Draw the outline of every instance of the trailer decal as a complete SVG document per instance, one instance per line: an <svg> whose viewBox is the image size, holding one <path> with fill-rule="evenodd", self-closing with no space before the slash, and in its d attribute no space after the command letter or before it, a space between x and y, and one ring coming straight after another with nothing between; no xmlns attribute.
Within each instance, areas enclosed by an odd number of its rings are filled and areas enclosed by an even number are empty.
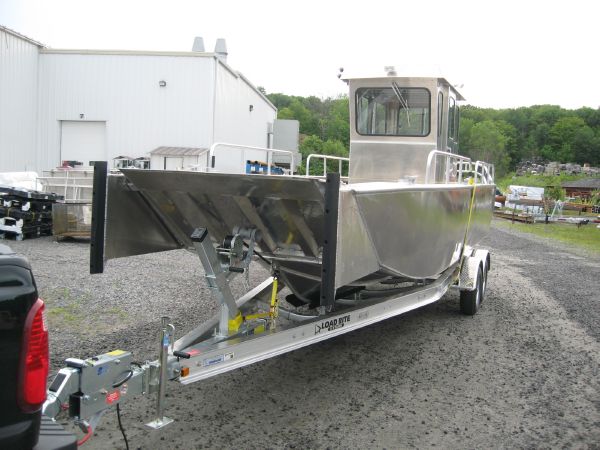
<svg viewBox="0 0 600 450"><path fill-rule="evenodd" d="M315 335L319 334L323 331L324 332L332 331L341 328L346 324L350 322L350 315L346 315L341 317L328 320L326 320L318 324L315 324Z"/></svg>
<svg viewBox="0 0 600 450"><path fill-rule="evenodd" d="M217 364L233 359L234 353L232 352L230 353L222 354L207 358L203 360L202 365L205 367L211 366Z"/></svg>

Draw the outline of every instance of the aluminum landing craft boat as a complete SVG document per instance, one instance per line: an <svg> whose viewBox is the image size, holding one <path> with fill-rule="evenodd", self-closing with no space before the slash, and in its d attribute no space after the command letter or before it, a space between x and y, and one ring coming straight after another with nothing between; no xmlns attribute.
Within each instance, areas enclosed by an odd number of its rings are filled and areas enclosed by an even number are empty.
<svg viewBox="0 0 600 450"><path fill-rule="evenodd" d="M107 176L106 162L95 166L91 259L91 273L102 272L105 259L188 247L199 255L207 283L219 307L217 313L175 340L175 328L168 317L161 318L159 359L134 364L132 352L117 350L85 360L70 357L53 382L42 411L53 419L64 409L90 435L106 410L140 394L157 394L156 417L146 425L157 430L173 421L164 415L167 380L189 384L362 328L435 302L452 287L459 289L461 313L475 315L484 297L492 257L487 250L473 248L490 226L494 190L492 166L456 155L458 116L455 103L461 96L444 79L392 77L348 80L350 91L351 146L349 159L311 155L306 167L317 158L334 159L339 168L349 163L348 177L333 172L315 176L276 175L269 162L281 151L215 143L206 155L208 164L199 171L152 171L131 169ZM272 275L236 299L228 282L237 274L248 273L254 254L270 269ZM257 169L266 158L266 174L245 174L246 167ZM280 307L278 298L282 285L288 286L287 304ZM170 301L191 300L174 297Z"/></svg>
<svg viewBox="0 0 600 450"><path fill-rule="evenodd" d="M350 158L310 155L307 166L319 159L325 160L323 176L273 175L270 169L273 155L287 152L215 143L206 156L207 166L193 171L121 170L121 174L109 175L107 182L105 241L95 240L96 271L101 271L105 259L183 248L193 249L192 233L199 227L206 228L217 246L231 253L231 270L242 270L240 262L246 245L261 256L291 291L288 301L295 305L332 307L336 299L375 283L413 280L434 279L458 261L465 246L475 246L489 229L494 196L493 166L458 155L458 109L455 102L464 98L444 78L409 78L393 76L348 79L350 104ZM267 174L246 174L244 168L250 159L267 160ZM333 158L342 169L348 163L348 176L326 171ZM239 171L231 161L240 160Z"/></svg>

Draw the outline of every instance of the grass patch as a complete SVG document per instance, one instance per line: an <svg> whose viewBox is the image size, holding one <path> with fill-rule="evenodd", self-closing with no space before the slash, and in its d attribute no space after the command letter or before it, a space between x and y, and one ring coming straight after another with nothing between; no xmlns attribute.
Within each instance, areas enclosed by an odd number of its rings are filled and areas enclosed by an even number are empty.
<svg viewBox="0 0 600 450"><path fill-rule="evenodd" d="M41 295L47 305L46 312L51 324L67 324L72 325L81 321L87 315L84 311L84 305L88 303L89 298L89 294L85 293L79 296L74 294L69 288L56 288L43 291Z"/></svg>
<svg viewBox="0 0 600 450"><path fill-rule="evenodd" d="M102 316L102 321L111 324L119 320L128 318L128 312L117 306L99 310L95 307L97 309L90 309L91 294L89 292L77 290L72 290L68 288L57 287L44 290L41 295L46 304L46 313L51 326L54 328L62 326L77 327L86 327L86 323L97 320ZM102 325L94 324L96 328Z"/></svg>
<svg viewBox="0 0 600 450"><path fill-rule="evenodd" d="M72 324L80 320L82 316L78 307L72 306L71 305L67 307L55 307L47 310L47 314L52 322L52 319L56 319L60 321Z"/></svg>
<svg viewBox="0 0 600 450"><path fill-rule="evenodd" d="M116 307L115 307L105 310L105 312L106 314L113 315L123 319L128 317L126 316L128 316L126 312L120 308Z"/></svg>
<svg viewBox="0 0 600 450"><path fill-rule="evenodd" d="M564 224L554 223L548 224L538 223L534 224L514 223L507 221L495 221L499 226L506 229L514 228L518 231L534 234L542 237L554 239L562 242L589 250L600 254L600 229L596 228L597 224L593 223L579 227L573 224Z"/></svg>

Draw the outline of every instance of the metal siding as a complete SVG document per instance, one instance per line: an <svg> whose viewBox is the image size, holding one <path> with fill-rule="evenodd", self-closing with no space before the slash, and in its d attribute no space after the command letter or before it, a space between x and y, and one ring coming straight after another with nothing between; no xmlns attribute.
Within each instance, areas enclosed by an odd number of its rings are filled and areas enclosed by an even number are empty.
<svg viewBox="0 0 600 450"><path fill-rule="evenodd" d="M0 172L37 170L41 169L36 164L35 144L36 140L36 109L38 62L38 46L26 40L17 37L0 29Z"/></svg>
<svg viewBox="0 0 600 450"><path fill-rule="evenodd" d="M267 141L268 123L273 123L277 113L243 78L235 75L219 63L217 73L216 87L217 91L215 102L215 142L223 142L262 147L267 147ZM253 105L253 111L249 110L249 105Z"/></svg>
<svg viewBox="0 0 600 450"><path fill-rule="evenodd" d="M60 120L106 121L106 142L108 159L124 154L134 157L142 156L160 146L207 147L211 144L212 126L213 80L214 58L175 56L66 54L46 52L41 54L40 65L39 124L39 157L44 168L55 167L60 161ZM158 87L161 80L167 81L167 87Z"/></svg>

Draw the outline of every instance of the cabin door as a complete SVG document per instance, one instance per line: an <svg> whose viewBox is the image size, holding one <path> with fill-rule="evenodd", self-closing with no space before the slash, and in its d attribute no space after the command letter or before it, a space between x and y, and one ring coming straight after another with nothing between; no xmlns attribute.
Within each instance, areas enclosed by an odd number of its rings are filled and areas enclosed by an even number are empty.
<svg viewBox="0 0 600 450"><path fill-rule="evenodd" d="M437 108L437 149L441 151L446 151L446 148L444 136L444 118L448 116L444 112L445 107L444 100L444 95L442 91L438 91Z"/></svg>
<svg viewBox="0 0 600 450"><path fill-rule="evenodd" d="M459 124L459 113L454 96L451 93L448 99L448 130L447 151L454 153L458 153L458 136L459 132L458 128Z"/></svg>

